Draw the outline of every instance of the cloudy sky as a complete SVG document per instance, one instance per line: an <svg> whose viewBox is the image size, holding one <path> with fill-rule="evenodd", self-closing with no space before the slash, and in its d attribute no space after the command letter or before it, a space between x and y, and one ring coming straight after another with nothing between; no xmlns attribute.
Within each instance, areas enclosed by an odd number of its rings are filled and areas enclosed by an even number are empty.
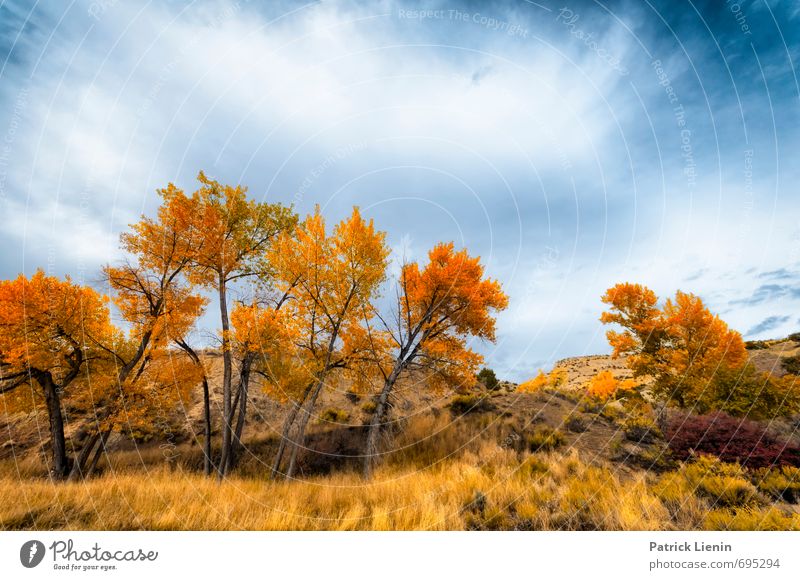
<svg viewBox="0 0 800 580"><path fill-rule="evenodd" d="M99 265L115 260L118 233L140 214L154 211L157 189L171 181L190 191L200 168L221 181L246 184L256 199L292 203L303 214L319 203L334 221L358 205L386 231L396 254L420 259L435 241L452 240L480 255L511 296L511 306L500 318L498 344L481 348L500 375L519 380L562 357L606 352L599 297L607 287L621 280L644 282L664 297L678 289L695 292L748 338L778 337L800 329L800 164L797 160L800 131L800 10L789 1L629 2L328 2L152 2L141 4L109 0L38 3L5 0L0 7L0 276L6 278L38 268L97 284Z"/></svg>

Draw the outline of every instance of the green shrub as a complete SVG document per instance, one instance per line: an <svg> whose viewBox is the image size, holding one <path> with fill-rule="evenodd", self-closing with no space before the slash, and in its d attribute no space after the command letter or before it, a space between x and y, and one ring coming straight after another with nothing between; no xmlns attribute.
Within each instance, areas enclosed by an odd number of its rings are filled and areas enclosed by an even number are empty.
<svg viewBox="0 0 800 580"><path fill-rule="evenodd" d="M492 410L493 406L486 398L475 394L461 394L452 398L449 404L450 411L457 415L464 415L469 413L484 412Z"/></svg>
<svg viewBox="0 0 800 580"><path fill-rule="evenodd" d="M652 419L643 415L636 415L623 420L621 424L625 437L629 441L647 444L651 443L662 436L660 432Z"/></svg>
<svg viewBox="0 0 800 580"><path fill-rule="evenodd" d="M784 357L781 362L783 368L787 373L795 375L800 374L800 356L797 355L789 357Z"/></svg>
<svg viewBox="0 0 800 580"><path fill-rule="evenodd" d="M525 435L525 443L529 450L533 452L554 450L564 444L565 440L564 436L560 431L547 427L540 427L533 432Z"/></svg>
<svg viewBox="0 0 800 580"><path fill-rule="evenodd" d="M568 418L565 423L565 428L569 431L575 433L580 433L585 432L588 428L587 424L581 417L573 415Z"/></svg>
<svg viewBox="0 0 800 580"><path fill-rule="evenodd" d="M377 403L371 400L366 402L361 406L361 410L365 413L370 415L374 413L377 407Z"/></svg>
<svg viewBox="0 0 800 580"><path fill-rule="evenodd" d="M478 381L482 383L488 390L496 390L499 386L499 382L493 370L488 368L483 368L477 375Z"/></svg>
<svg viewBox="0 0 800 580"><path fill-rule="evenodd" d="M322 412L320 416L320 422L341 423L347 423L350 418L350 413L342 409L331 407Z"/></svg>

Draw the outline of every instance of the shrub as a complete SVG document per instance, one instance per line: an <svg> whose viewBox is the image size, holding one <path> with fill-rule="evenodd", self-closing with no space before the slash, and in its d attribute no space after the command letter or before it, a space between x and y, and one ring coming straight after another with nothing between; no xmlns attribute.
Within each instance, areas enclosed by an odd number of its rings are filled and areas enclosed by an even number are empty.
<svg viewBox="0 0 800 580"><path fill-rule="evenodd" d="M788 336L788 339L795 342L800 342L800 332L796 333L793 333Z"/></svg>
<svg viewBox="0 0 800 580"><path fill-rule="evenodd" d="M547 375L540 369L535 377L520 384L517 388L517 392L535 393L548 386L549 381Z"/></svg>
<svg viewBox="0 0 800 580"><path fill-rule="evenodd" d="M459 415L464 415L470 413L491 411L493 407L491 403L484 397L473 394L463 394L454 396L448 405L452 413Z"/></svg>
<svg viewBox="0 0 800 580"><path fill-rule="evenodd" d="M348 390L345 394L345 396L349 402L353 404L357 404L360 401L361 397L357 392L350 390Z"/></svg>
<svg viewBox="0 0 800 580"><path fill-rule="evenodd" d="M781 362L784 370L789 374L796 375L800 374L800 356L796 355L795 356L787 357L783 358Z"/></svg>
<svg viewBox="0 0 800 580"><path fill-rule="evenodd" d="M790 416L800 410L800 385L795 384L797 378L790 376L779 378L764 372L758 372L754 365L748 364L738 368L722 367L716 369L702 396L697 398L696 409L702 412L718 410L737 417L746 416L753 419L770 419L779 416Z"/></svg>
<svg viewBox="0 0 800 580"><path fill-rule="evenodd" d="M758 489L777 500L792 503L800 503L800 469L789 466L781 466L781 467L762 469L757 471L753 477L753 481Z"/></svg>
<svg viewBox="0 0 800 580"><path fill-rule="evenodd" d="M749 341L745 342L745 348L748 350L764 350L768 348L768 344L766 342L759 340Z"/></svg>
<svg viewBox="0 0 800 580"><path fill-rule="evenodd" d="M568 382L568 373L566 369L562 367L554 367L549 374L548 378L551 387L556 388L560 387Z"/></svg>
<svg viewBox="0 0 800 580"><path fill-rule="evenodd" d="M598 373L590 380L587 390L588 394L593 397L600 400L607 400L619 391L632 390L636 385L634 381L630 379L621 381L614 377L613 373L609 370L605 370Z"/></svg>
<svg viewBox="0 0 800 580"><path fill-rule="evenodd" d="M698 453L711 455L728 462L738 462L745 466L754 468L787 465L800 466L800 449L780 440L764 426L750 420L734 418L722 412L717 412L707 415L673 415L668 423L666 436L670 449L677 459L687 459Z"/></svg>
<svg viewBox="0 0 800 580"><path fill-rule="evenodd" d="M744 508L732 510L728 509L720 509L711 511L706 517L703 526L707 530L747 531L754 530L777 531L800 530L800 516L788 514L773 506L765 509Z"/></svg>
<svg viewBox="0 0 800 580"><path fill-rule="evenodd" d="M496 390L499 386L499 382L493 370L488 368L484 368L477 374L477 380L483 384L488 390Z"/></svg>
<svg viewBox="0 0 800 580"><path fill-rule="evenodd" d="M724 463L715 458L707 456L701 456L696 460L684 466L681 474L698 496L707 498L713 502L715 506L732 507L745 506L755 503L758 498L757 490L749 481L744 471L738 464Z"/></svg>
<svg viewBox="0 0 800 580"><path fill-rule="evenodd" d="M569 431L575 433L580 433L585 432L588 428L586 423L581 417L577 416L570 416L565 423L565 428Z"/></svg>
<svg viewBox="0 0 800 580"><path fill-rule="evenodd" d="M332 407L327 409L320 415L320 419L322 422L339 423L347 423L350 418L350 413L342 409Z"/></svg>
<svg viewBox="0 0 800 580"><path fill-rule="evenodd" d="M626 439L633 442L649 444L662 436L660 432L652 419L643 415L635 415L624 420L621 425Z"/></svg>
<svg viewBox="0 0 800 580"><path fill-rule="evenodd" d="M373 414L377 406L376 402L371 400L370 401L366 401L361 407L362 411L365 413L370 415Z"/></svg>
<svg viewBox="0 0 800 580"><path fill-rule="evenodd" d="M526 434L525 439L526 444L529 450L533 452L540 451L549 451L557 448L564 444L565 440L563 435L560 431L547 427L541 427L533 432Z"/></svg>

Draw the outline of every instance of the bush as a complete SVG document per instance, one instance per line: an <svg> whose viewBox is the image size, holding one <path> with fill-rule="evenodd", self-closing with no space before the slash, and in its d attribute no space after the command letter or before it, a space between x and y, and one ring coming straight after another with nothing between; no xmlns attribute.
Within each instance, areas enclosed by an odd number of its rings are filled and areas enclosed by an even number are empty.
<svg viewBox="0 0 800 580"><path fill-rule="evenodd" d="M377 403L371 400L366 402L361 406L362 411L365 413L370 415L374 413L376 408L377 408Z"/></svg>
<svg viewBox="0 0 800 580"><path fill-rule="evenodd" d="M353 404L357 404L360 401L361 397L357 392L350 390L348 390L345 394L345 396L349 402Z"/></svg>
<svg viewBox="0 0 800 580"><path fill-rule="evenodd" d="M758 509L748 508L731 510L727 509L713 510L706 516L703 527L707 530L748 531L754 530L767 531L779 531L800 530L800 516L787 514L775 507L770 507L765 509Z"/></svg>
<svg viewBox="0 0 800 580"><path fill-rule="evenodd" d="M464 415L469 413L484 412L492 410L494 406L484 397L473 394L457 395L450 400L449 407L451 412L457 415Z"/></svg>
<svg viewBox="0 0 800 580"><path fill-rule="evenodd" d="M347 423L350 418L350 413L342 409L332 407L325 410L320 416L320 422L341 423Z"/></svg>
<svg viewBox="0 0 800 580"><path fill-rule="evenodd" d="M756 488L751 484L742 468L737 464L724 463L715 458L706 456L699 458L695 461L684 466L682 475L697 495L711 500L715 506L730 507L738 507L750 505L757 501L758 495Z"/></svg>
<svg viewBox="0 0 800 580"><path fill-rule="evenodd" d="M653 420L646 416L642 415L637 415L624 419L621 425L626 439L633 442L648 444L653 442L662 436Z"/></svg>
<svg viewBox="0 0 800 580"><path fill-rule="evenodd" d="M581 417L577 416L570 416L565 423L565 428L569 431L575 433L580 433L585 432L588 428L586 423Z"/></svg>
<svg viewBox="0 0 800 580"><path fill-rule="evenodd" d="M795 342L800 342L800 332L796 333L793 333L788 336L788 339Z"/></svg>
<svg viewBox="0 0 800 580"><path fill-rule="evenodd" d="M765 427L753 421L734 418L722 412L716 412L708 415L673 415L668 423L666 437L671 450L676 459L688 459L697 453L711 455L728 462L738 462L747 467L756 468L787 465L800 466L800 449L780 440Z"/></svg>
<svg viewBox="0 0 800 580"><path fill-rule="evenodd" d="M560 431L547 427L542 427L531 433L526 434L525 439L526 444L529 450L533 452L542 451L549 451L557 448L564 444L565 440L563 435Z"/></svg>
<svg viewBox="0 0 800 580"><path fill-rule="evenodd" d="M764 350L768 348L768 344L766 342L759 340L754 341L749 341L745 342L745 348L748 350Z"/></svg>
<svg viewBox="0 0 800 580"><path fill-rule="evenodd" d="M745 416L757 420L774 418L780 416L791 416L800 410L800 385L795 384L795 378L791 376L780 378L764 372L758 372L754 365L747 364L739 368L723 367L718 368L704 390L703 396L698 399L696 409L701 412L723 411L730 415L741 417Z"/></svg>
<svg viewBox="0 0 800 580"><path fill-rule="evenodd" d="M496 390L499 386L499 382L493 370L488 368L484 368L477 374L477 380L483 384L488 390Z"/></svg>
<svg viewBox="0 0 800 580"><path fill-rule="evenodd" d="M753 477L753 481L758 489L777 500L792 503L800 503L800 469L789 466L782 466L782 467L767 469L762 469L756 472Z"/></svg>
<svg viewBox="0 0 800 580"><path fill-rule="evenodd" d="M800 374L800 356L796 355L795 356L787 357L783 358L781 362L784 370L789 374L796 375Z"/></svg>

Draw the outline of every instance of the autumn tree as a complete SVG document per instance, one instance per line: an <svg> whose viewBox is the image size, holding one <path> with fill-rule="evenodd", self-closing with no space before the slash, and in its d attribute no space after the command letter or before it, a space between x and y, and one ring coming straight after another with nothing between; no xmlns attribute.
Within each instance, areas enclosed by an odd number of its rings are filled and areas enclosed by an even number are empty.
<svg viewBox="0 0 800 580"><path fill-rule="evenodd" d="M201 171L198 177L201 187L188 198L181 193L182 201L191 208L192 218L188 245L194 246L189 254L191 265L189 276L190 281L215 292L218 297L221 325L221 347L223 359L223 411L222 448L219 469L220 478L227 473L232 443L233 373L233 357L231 349L231 327L228 307L229 291L234 281L255 277L267 284L272 277L272 268L266 256L271 244L281 232L292 230L298 218L290 208L279 204L259 203L247 198L246 187L225 185L206 177Z"/></svg>
<svg viewBox="0 0 800 580"><path fill-rule="evenodd" d="M54 478L61 479L67 475L70 467L65 438L62 396L71 396L74 384L81 382L95 361L105 355L99 345L108 343L115 332L110 321L106 298L88 287L73 283L68 277L64 281L38 270L30 279L22 275L13 280L0 282L0 393L28 409L44 398L49 420L52 458L51 473Z"/></svg>
<svg viewBox="0 0 800 580"><path fill-rule="evenodd" d="M120 243L126 257L122 263L103 269L120 317L128 325L128 333L100 346L112 359L108 372L112 375L106 382L106 389L96 395L97 405L102 408L95 416L94 427L90 431L73 468L75 475L81 475L96 446L103 447L108 435L115 429L123 428L126 421L131 425L134 420L128 410L134 401L140 401L138 409L147 408L142 402L159 400L152 392L157 384L172 392L172 383L162 379L167 375L162 367L176 361L170 348L174 343L183 349L195 367L191 373L183 367L184 384L190 384L192 376L199 377L204 388L206 472L210 464L210 410L208 402L208 383L197 353L188 345L187 336L208 301L195 292L187 279L188 269L202 241L195 228L193 208L181 191L171 185L159 191L162 201L156 218L143 217L120 236ZM142 423L147 421L143 412L137 420Z"/></svg>
<svg viewBox="0 0 800 580"><path fill-rule="evenodd" d="M350 217L337 224L330 235L326 230L325 221L317 207L315 213L306 217L293 233L283 232L266 256L275 269L279 289L290 294L299 325L297 344L312 379L304 387L286 394L293 404L284 423L280 445L273 466L273 474L279 473L287 446L292 446L285 474L290 479L295 471L299 449L304 445L306 428L318 398L332 371L341 370L353 365L365 349L367 334L361 323L365 311L369 310L384 278L389 253L385 240L385 233L376 230L372 220L366 221L355 207Z"/></svg>
<svg viewBox="0 0 800 580"><path fill-rule="evenodd" d="M363 468L364 476L369 478L377 449L378 434L384 422L390 396L395 385L402 374L410 370L418 372L430 386L458 386L474 381L475 374L483 359L467 345L472 337L488 341L495 341L495 313L506 308L509 301L497 281L487 278L479 258L469 256L465 249L455 251L453 243L440 243L428 252L428 265L423 268L415 262L404 264L399 275L396 310L392 322L382 318L391 342L392 353L389 365L378 365L383 381L367 436Z"/></svg>
<svg viewBox="0 0 800 580"><path fill-rule="evenodd" d="M615 357L625 355L635 377L652 377L651 393L659 399L702 412L718 408L738 415L764 408L757 400L784 399L788 404L772 411L784 414L792 412L794 395L784 391L781 383L764 374L757 375L763 386L757 390L753 388L755 372L749 360L740 334L730 328L720 318L709 311L700 298L692 294L678 291L673 299L667 299L662 307L658 307L658 299L653 291L639 284L621 283L609 289L601 300L611 308L600 317L603 323L620 325L624 331L608 330L607 336Z"/></svg>
<svg viewBox="0 0 800 580"><path fill-rule="evenodd" d="M234 466L242 447L242 435L246 418L248 395L251 379L254 375L259 378L264 391L277 401L285 401L288 393L296 393L312 380L308 363L298 349L299 325L293 309L286 307L289 295L285 294L276 300L256 301L250 304L238 303L230 313L233 330L232 340L234 349L238 354L240 368L238 385L232 407L230 421L233 426L233 443L229 461L230 467Z"/></svg>

